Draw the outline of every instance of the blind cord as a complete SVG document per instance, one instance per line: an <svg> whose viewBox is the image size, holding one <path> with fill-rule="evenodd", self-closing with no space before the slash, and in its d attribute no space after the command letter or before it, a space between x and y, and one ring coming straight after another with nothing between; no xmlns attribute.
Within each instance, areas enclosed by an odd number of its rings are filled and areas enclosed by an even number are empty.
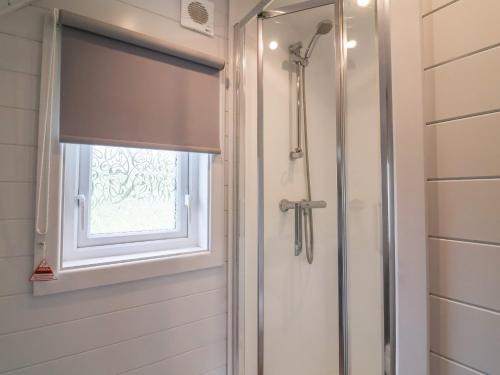
<svg viewBox="0 0 500 375"><path fill-rule="evenodd" d="M49 66L48 73L47 96L45 104L44 122L42 130L43 136L41 155L40 174L40 182L37 190L36 215L36 232L40 235L47 235L48 231L49 212L50 192L51 151L52 135L52 127L50 123L52 120L52 109L54 89L55 67L57 36L57 26L58 10L54 9L52 22L53 22L51 41ZM40 226L42 191L43 177L46 176L46 193L44 218L43 229ZM45 243L42 243L43 250L45 259L46 252Z"/></svg>

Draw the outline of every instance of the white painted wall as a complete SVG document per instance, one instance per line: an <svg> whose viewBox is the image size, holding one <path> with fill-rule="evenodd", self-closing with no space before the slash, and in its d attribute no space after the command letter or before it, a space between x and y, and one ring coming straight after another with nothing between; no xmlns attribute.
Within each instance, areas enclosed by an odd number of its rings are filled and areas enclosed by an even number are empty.
<svg viewBox="0 0 500 375"><path fill-rule="evenodd" d="M33 297L29 277L33 266L34 192L36 146L43 15L53 6L61 7L104 21L224 57L227 43L226 23L228 8L225 0L216 1L216 37L212 38L179 28L179 1L87 0L41 0L32 6L0 19L0 372L11 374L63 375L70 374L113 374L130 371L136 374L220 374L225 372L226 362L227 287L226 266L200 271L42 297ZM228 149L230 134L226 134L224 145Z"/></svg>
<svg viewBox="0 0 500 375"><path fill-rule="evenodd" d="M422 0L424 74L426 151L426 161L429 269L430 273L430 342L432 375L500 374L500 359L498 355L500 344L500 297L498 271L500 264L500 90L500 75L498 69L500 58L500 27L498 21L500 3L495 0L474 1L470 0Z"/></svg>

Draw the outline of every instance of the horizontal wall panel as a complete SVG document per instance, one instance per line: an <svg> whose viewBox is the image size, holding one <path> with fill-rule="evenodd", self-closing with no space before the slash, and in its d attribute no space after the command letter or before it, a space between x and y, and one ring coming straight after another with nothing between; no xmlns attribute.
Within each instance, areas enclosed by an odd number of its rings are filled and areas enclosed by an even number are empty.
<svg viewBox="0 0 500 375"><path fill-rule="evenodd" d="M25 368L6 373L12 375L101 375L116 374L170 358L201 347L224 339L226 335L226 315L222 314L172 329L156 332L152 334L79 354L51 361L38 365ZM180 371L179 375L184 373Z"/></svg>
<svg viewBox="0 0 500 375"><path fill-rule="evenodd" d="M430 375L484 375L481 373L454 362L448 360L439 356L435 355L431 353L430 358Z"/></svg>
<svg viewBox="0 0 500 375"><path fill-rule="evenodd" d="M35 205L34 203L35 189L33 183L14 183L0 182L0 219L30 219L34 218Z"/></svg>
<svg viewBox="0 0 500 375"><path fill-rule="evenodd" d="M117 311L110 313L46 327L0 336L0 371L12 370L29 365L33 365L62 357L76 354L99 347L118 343L122 341L153 333L157 331L171 328L218 314L226 311L226 289L218 290L189 296L167 301Z"/></svg>
<svg viewBox="0 0 500 375"><path fill-rule="evenodd" d="M23 109L38 109L39 87L39 77L26 74L0 70L0 106L5 106Z"/></svg>
<svg viewBox="0 0 500 375"><path fill-rule="evenodd" d="M225 39L218 37L209 37L199 33L194 32L179 26L179 20L172 20L151 12L117 1L88 0L84 1L78 0L39 0L35 5L47 8L59 8L121 27L122 27L157 38L173 41L177 44L188 46L192 46L198 51L215 55L221 57L225 58ZM129 22L132 18L135 22ZM179 13L176 17L180 17Z"/></svg>
<svg viewBox="0 0 500 375"><path fill-rule="evenodd" d="M424 115L427 123L500 109L500 74L498 74L498 66L500 66L500 47L486 51L428 70L424 72Z"/></svg>
<svg viewBox="0 0 500 375"><path fill-rule="evenodd" d="M500 343L500 314L458 303L432 297L430 297L430 343L431 351L488 374L500 374L500 357L499 353Z"/></svg>
<svg viewBox="0 0 500 375"><path fill-rule="evenodd" d="M500 176L500 113L495 113L428 126L426 128L426 173L428 178L486 177L495 176Z"/></svg>
<svg viewBox="0 0 500 375"><path fill-rule="evenodd" d="M226 360L226 345L225 341L218 341L208 346L191 351L179 356L161 361L151 365L140 368L134 371L126 372L126 374L133 375L150 375L167 374L198 375L209 370L225 364Z"/></svg>
<svg viewBox="0 0 500 375"><path fill-rule="evenodd" d="M226 367L220 367L220 368L212 370L202 374L203 375L226 375L227 373Z"/></svg>
<svg viewBox="0 0 500 375"><path fill-rule="evenodd" d="M424 15L435 10L452 3L456 1L457 0L422 0L422 12Z"/></svg>
<svg viewBox="0 0 500 375"><path fill-rule="evenodd" d="M500 246L488 245L436 239L429 239L429 259L430 293L500 311L500 274L499 270L500 260Z"/></svg>
<svg viewBox="0 0 500 375"><path fill-rule="evenodd" d="M140 306L159 302L225 287L225 271L224 266L205 270L143 280L130 283L124 283L98 288L86 289L69 293L63 293L40 297L34 297L30 295L23 295L0 298L0 310L2 314L0 321L0 334L10 333L85 318Z"/></svg>
<svg viewBox="0 0 500 375"><path fill-rule="evenodd" d="M31 110L26 110L4 107L0 107L0 143L5 144L30 145L35 145L36 143L37 124L38 112Z"/></svg>
<svg viewBox="0 0 500 375"><path fill-rule="evenodd" d="M22 10L11 13L5 16L2 16L0 24L0 32L20 37L38 41L42 41L43 29L43 16L49 12L36 7L30 6Z"/></svg>
<svg viewBox="0 0 500 375"><path fill-rule="evenodd" d="M0 144L0 182L4 181L15 182L33 182L36 178L36 150L34 147L30 146L4 145Z"/></svg>
<svg viewBox="0 0 500 375"><path fill-rule="evenodd" d="M0 274L2 277L0 284L0 297L10 295L14 295L24 293L32 293L32 285L29 280L33 269L33 256L21 256L23 257L4 258L0 258ZM2 316L3 318L3 311Z"/></svg>
<svg viewBox="0 0 500 375"><path fill-rule="evenodd" d="M427 183L428 219L428 231L431 236L491 242L500 244L500 178L491 180L470 180L448 181L435 181Z"/></svg>
<svg viewBox="0 0 500 375"><path fill-rule="evenodd" d="M41 43L39 42L21 38L11 35L0 33L0 51L3 51L0 55L0 69L10 70L20 72L37 75L40 74L41 48Z"/></svg>
<svg viewBox="0 0 500 375"><path fill-rule="evenodd" d="M28 255L32 255L34 246L34 224L33 220L28 219L26 220L0 220L0 258L3 257ZM0 320L0 326L1 324L1 318ZM0 307L1 312L3 311Z"/></svg>
<svg viewBox="0 0 500 375"><path fill-rule="evenodd" d="M500 22L498 22L498 14L500 14L500 2L496 0L461 0L452 5L431 14L423 19L423 50L424 68L447 61L487 48L500 43Z"/></svg>

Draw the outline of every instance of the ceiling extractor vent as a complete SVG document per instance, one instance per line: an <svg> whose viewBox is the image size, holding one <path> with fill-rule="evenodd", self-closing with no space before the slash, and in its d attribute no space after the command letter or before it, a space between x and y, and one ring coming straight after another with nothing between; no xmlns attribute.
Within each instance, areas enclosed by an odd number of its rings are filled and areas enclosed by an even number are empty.
<svg viewBox="0 0 500 375"><path fill-rule="evenodd" d="M187 28L212 36L214 35L214 3L206 0L181 0L181 5L182 9L181 14L181 25Z"/></svg>

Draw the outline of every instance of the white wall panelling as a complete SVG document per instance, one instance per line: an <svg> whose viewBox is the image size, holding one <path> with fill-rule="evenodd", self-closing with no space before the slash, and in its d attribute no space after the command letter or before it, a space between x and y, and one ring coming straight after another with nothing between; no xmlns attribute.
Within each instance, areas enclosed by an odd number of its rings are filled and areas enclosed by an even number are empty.
<svg viewBox="0 0 500 375"><path fill-rule="evenodd" d="M456 359L460 363L464 363L469 367L488 374L497 374L500 367L500 357L497 352L500 345L500 313L494 312L439 298L431 297L430 302L430 317L431 351L448 358Z"/></svg>
<svg viewBox="0 0 500 375"><path fill-rule="evenodd" d="M0 105L6 107L12 107L22 109L37 109L38 105L39 89L38 90L39 81L38 77L33 75L28 75L24 73L12 72L13 71L0 70Z"/></svg>
<svg viewBox="0 0 500 375"><path fill-rule="evenodd" d="M428 178L438 178L442 179L449 178L500 176L500 162L491 162L495 160L500 161L500 112L432 125L426 127L426 173Z"/></svg>
<svg viewBox="0 0 500 375"><path fill-rule="evenodd" d="M430 292L439 296L445 296L449 298L479 306L488 307L495 310L500 311L500 274L497 269L500 262L500 246L457 241L434 239L429 239L430 288Z"/></svg>
<svg viewBox="0 0 500 375"><path fill-rule="evenodd" d="M4 34L0 34L0 50L3 52L0 55L0 69L9 70L24 73L36 75L40 74L41 42L26 39L11 35Z"/></svg>
<svg viewBox="0 0 500 375"><path fill-rule="evenodd" d="M144 10L160 15L176 22L181 11L181 1L148 0L117 0L123 3L129 4ZM215 35L224 38L226 34L227 15L228 11L226 4L226 0L212 0L215 5L215 16L214 21L215 25Z"/></svg>
<svg viewBox="0 0 500 375"><path fill-rule="evenodd" d="M33 297L31 284L28 279L32 270L33 254L34 181L43 17L54 6L63 8L156 37L187 45L195 49L222 57L226 57L228 4L226 0L216 0L216 36L212 38L180 28L179 0L158 1L112 0L71 1L44 0L0 19L0 371L10 374L55 375L106 375L132 371L138 374L156 373L220 375L226 371L227 282L226 277L227 266L169 276L40 297ZM225 150L232 141L230 134L226 134Z"/></svg>
<svg viewBox="0 0 500 375"><path fill-rule="evenodd" d="M423 14L427 14L434 11L451 4L457 1L458 0L422 0L422 8Z"/></svg>
<svg viewBox="0 0 500 375"><path fill-rule="evenodd" d="M425 95L424 110L426 125L426 156L428 239L431 305L430 325L431 345L431 375L441 375L500 374L498 350L500 340L500 302L498 270L500 266L500 107L500 75L497 70L500 63L500 28L497 18L500 8L500 2L493 0L478 1L468 0L423 0L423 41L425 73L424 89Z"/></svg>
<svg viewBox="0 0 500 375"><path fill-rule="evenodd" d="M205 369L216 368L220 367L225 361L226 350L225 341L222 340L200 348L199 348L176 357L157 362L151 365L132 371L125 373L132 375L146 375L169 374L198 375Z"/></svg>
<svg viewBox="0 0 500 375"><path fill-rule="evenodd" d="M223 341L225 337L225 313L214 316L166 330L159 330L152 334L126 340L115 344L78 354L57 359L37 365L8 373L14 375L37 375L41 373L55 375L101 375L116 374L132 369L136 369L160 361L176 361L176 358L192 352L190 360L200 361L198 356L199 350L211 345L215 342ZM177 373L182 374L187 373L185 368L181 367ZM181 366L187 366L185 362L181 361ZM202 365L206 370L214 367L206 367Z"/></svg>
<svg viewBox="0 0 500 375"><path fill-rule="evenodd" d="M116 311L111 314L102 314L65 323L47 326L14 333L0 337L0 370L5 371L81 353L92 349L99 348L187 324L225 312L225 288L184 297ZM42 345L48 342L52 345Z"/></svg>
<svg viewBox="0 0 500 375"><path fill-rule="evenodd" d="M500 76L497 71L500 64L500 48L495 48L452 62L425 71L424 80L424 107L425 119L427 123L446 120L458 117L468 116L481 113L500 110Z"/></svg>
<svg viewBox="0 0 500 375"><path fill-rule="evenodd" d="M167 18L155 12L134 6L115 0L88 0L84 1L78 0L41 0L36 3L37 7L51 8L55 7L78 13L85 16L89 16L102 21L149 35L155 37L168 40L174 43L184 45L207 53L225 57L226 39L218 34L213 38L180 27L178 19L180 19L180 12L172 13L172 18ZM169 0L167 3L173 4L175 0ZM168 5L163 6L168 9ZM157 4L161 4L158 0Z"/></svg>
<svg viewBox="0 0 500 375"><path fill-rule="evenodd" d="M459 364L437 355L431 352L430 359L430 364L431 374L444 375L484 375L484 374Z"/></svg>
<svg viewBox="0 0 500 375"><path fill-rule="evenodd" d="M500 179L484 179L480 180L440 181L429 182L427 186L428 200L428 214L429 236L460 239L489 242L500 243Z"/></svg>
<svg viewBox="0 0 500 375"><path fill-rule="evenodd" d="M34 216L34 183L0 182L0 219L32 219Z"/></svg>
<svg viewBox="0 0 500 375"><path fill-rule="evenodd" d="M36 145L36 133L37 111L17 109L0 106L0 141L5 144L26 145Z"/></svg>
<svg viewBox="0 0 500 375"><path fill-rule="evenodd" d="M0 32L4 34L11 35L18 37L41 42L42 40L43 17L46 13L46 11L42 9L34 7L29 7L2 17L0 24Z"/></svg>
<svg viewBox="0 0 500 375"><path fill-rule="evenodd" d="M34 227L33 221L29 219L19 220L10 220L2 219L0 222L0 257L18 256L31 255L33 250L33 245L34 237L32 232Z"/></svg>
<svg viewBox="0 0 500 375"><path fill-rule="evenodd" d="M497 17L500 12L500 2L496 0L461 0L439 11L424 17L423 21L424 53L424 68L438 64L497 45L500 40L500 24Z"/></svg>
<svg viewBox="0 0 500 375"><path fill-rule="evenodd" d="M33 146L3 145L0 144L0 182L5 181L10 182L14 181L19 182L33 182L35 179L35 170L34 168L36 155L36 151ZM11 162L15 159L15 163Z"/></svg>

